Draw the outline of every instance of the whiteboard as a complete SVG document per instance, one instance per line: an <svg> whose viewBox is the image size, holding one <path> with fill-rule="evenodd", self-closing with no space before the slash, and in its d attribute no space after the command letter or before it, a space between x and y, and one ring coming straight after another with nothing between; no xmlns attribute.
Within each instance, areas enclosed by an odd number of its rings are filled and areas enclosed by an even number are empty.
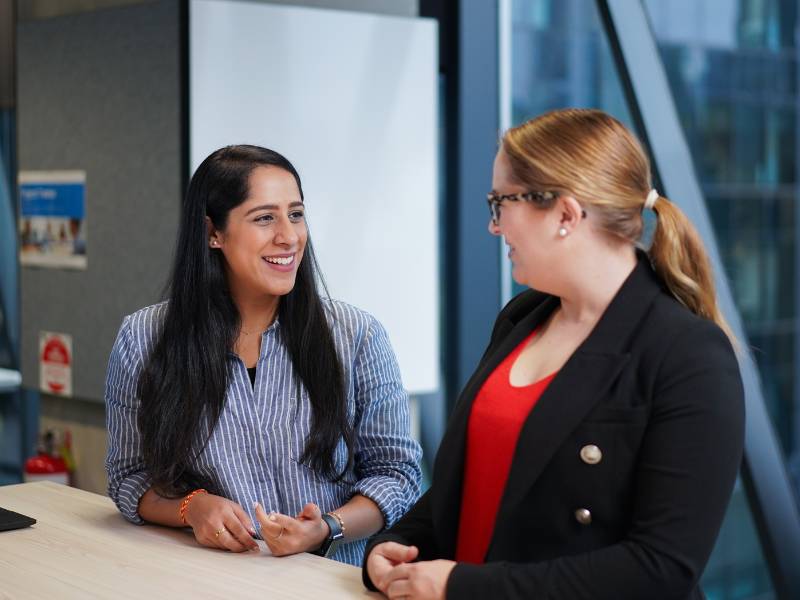
<svg viewBox="0 0 800 600"><path fill-rule="evenodd" d="M386 327L399 361L405 387L412 393L427 393L439 390L438 156L437 28L433 20L224 0L191 0L190 9L190 159L192 172L213 150L229 144L252 143L282 152L298 168L303 184L310 232L320 265L332 297L349 302L373 314Z"/></svg>

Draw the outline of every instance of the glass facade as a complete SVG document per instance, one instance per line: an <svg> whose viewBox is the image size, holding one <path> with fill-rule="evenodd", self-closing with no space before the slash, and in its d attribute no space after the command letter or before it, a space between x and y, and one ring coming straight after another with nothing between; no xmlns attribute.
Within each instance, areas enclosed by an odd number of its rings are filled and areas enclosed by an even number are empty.
<svg viewBox="0 0 800 600"><path fill-rule="evenodd" d="M579 0L556 1L548 0L514 0L512 7L512 124L518 124L545 111L569 106L601 108L631 127L630 116L607 41L601 28L594 4Z"/></svg>
<svg viewBox="0 0 800 600"><path fill-rule="evenodd" d="M800 365L797 349L799 332L797 287L798 229L796 210L798 159L798 51L795 38L798 21L798 3L794 0L686 0L667 2L645 1L711 217L726 270L760 372L767 406L786 456L795 490L800 490L800 389L794 375Z"/></svg>
<svg viewBox="0 0 800 600"><path fill-rule="evenodd" d="M798 158L798 50L797 45L798 5L795 0L683 0L664 2L645 0L645 4L712 221L724 267L760 373L765 402L783 450L796 496L800 498L800 393L795 375L800 367L797 280L798 238L800 234L796 214ZM707 574L715 598L765 597L769 586L766 575L749 549L755 542L751 527L743 528L748 516L741 493L736 494L715 557Z"/></svg>
<svg viewBox="0 0 800 600"><path fill-rule="evenodd" d="M759 367L769 409L797 484L800 472L800 401L793 375L800 366L797 348L796 262L800 248L795 217L798 109L797 84L798 64L794 38L797 21L796 1L744 0L646 0L647 7L698 176L712 218L721 255ZM578 0L513 0L511 15L512 126L550 109L572 106L601 108L632 127L619 77L594 3ZM774 593L743 488L738 482L720 536L702 579L703 590L712 600L774 598Z"/></svg>

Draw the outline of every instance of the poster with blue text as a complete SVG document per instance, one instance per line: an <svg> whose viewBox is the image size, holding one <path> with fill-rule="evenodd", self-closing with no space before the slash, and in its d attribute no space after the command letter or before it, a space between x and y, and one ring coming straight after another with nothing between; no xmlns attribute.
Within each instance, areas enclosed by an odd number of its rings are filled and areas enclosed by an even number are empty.
<svg viewBox="0 0 800 600"><path fill-rule="evenodd" d="M55 268L87 269L86 234L86 171L24 171L19 173L20 216L19 220L20 250L20 261L23 266L33 266Z"/></svg>

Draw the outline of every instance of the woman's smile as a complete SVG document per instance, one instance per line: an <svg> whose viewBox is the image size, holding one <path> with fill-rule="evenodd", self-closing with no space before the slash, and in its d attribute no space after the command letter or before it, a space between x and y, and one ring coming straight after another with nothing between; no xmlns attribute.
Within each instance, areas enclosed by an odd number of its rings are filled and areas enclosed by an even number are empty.
<svg viewBox="0 0 800 600"><path fill-rule="evenodd" d="M272 269L283 272L291 272L296 268L295 253L291 253L289 254L281 254L262 257L265 263Z"/></svg>

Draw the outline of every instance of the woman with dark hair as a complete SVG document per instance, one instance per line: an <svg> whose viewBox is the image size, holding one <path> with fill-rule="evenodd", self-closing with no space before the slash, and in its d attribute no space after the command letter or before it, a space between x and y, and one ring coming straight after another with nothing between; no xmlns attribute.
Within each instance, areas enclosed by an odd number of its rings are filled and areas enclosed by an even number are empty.
<svg viewBox="0 0 800 600"><path fill-rule="evenodd" d="M356 565L362 557L366 537L396 521L418 497L420 446L410 437L407 398L385 330L372 316L349 305L320 297L316 264L304 216L305 206L299 174L288 160L276 152L255 146L229 146L212 153L195 171L185 199L168 300L125 317L110 357L106 386L109 494L125 517L132 522L191 527L199 544L236 552L257 548L255 521L261 534L275 556L311 550Z"/></svg>
<svg viewBox="0 0 800 600"><path fill-rule="evenodd" d="M718 308L709 258L693 225L676 205L653 189L648 158L635 137L617 120L599 110L567 109L544 114L506 132L495 160L489 203L489 231L507 243L514 280L530 288L512 299L498 316L486 352L455 407L437 454L431 488L404 517L369 543L363 572L366 585L403 600L476 599L620 600L703 599L698 582L720 527L742 457L744 422L743 391L730 331ZM644 214L652 211L656 219L652 242L645 253L641 242Z"/></svg>

